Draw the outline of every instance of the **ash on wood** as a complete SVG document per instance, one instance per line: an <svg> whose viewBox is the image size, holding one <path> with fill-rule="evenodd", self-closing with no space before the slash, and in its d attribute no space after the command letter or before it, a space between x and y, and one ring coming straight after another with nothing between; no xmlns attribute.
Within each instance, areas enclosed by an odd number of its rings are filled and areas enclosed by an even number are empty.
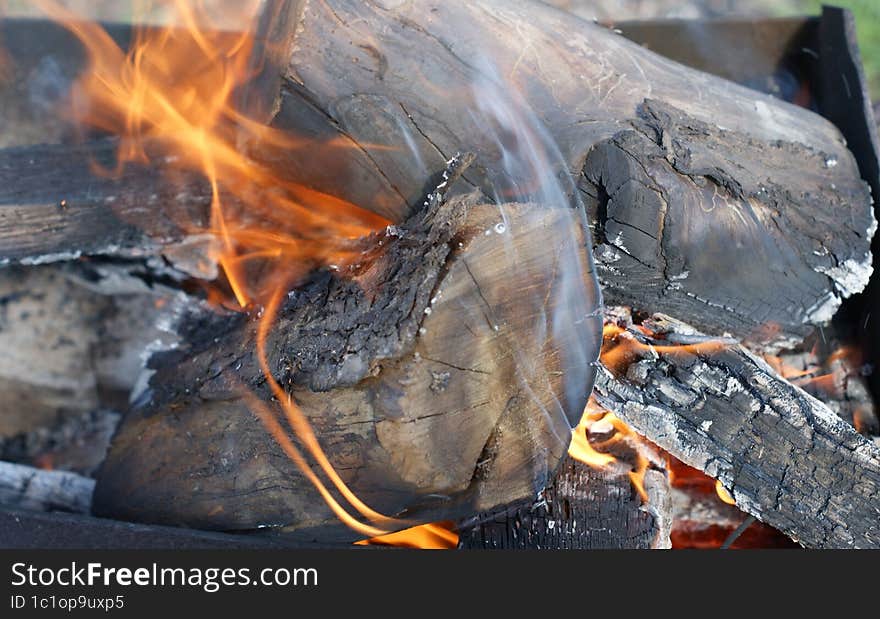
<svg viewBox="0 0 880 619"><path fill-rule="evenodd" d="M875 548L880 546L880 525L876 516L880 507L880 448L807 393L778 376L767 363L738 344L705 341L692 327L660 315L642 324L655 335L649 336L634 328L617 336L617 344L623 347L612 366L599 373L596 390L599 402L656 444L689 465L719 479L740 508L784 532L805 546L817 548Z"/></svg>
<svg viewBox="0 0 880 619"><path fill-rule="evenodd" d="M866 211L851 229L841 230L838 219L848 204L870 201L866 185L855 176L848 185L837 185L827 173L838 162L829 155L786 140L767 142L697 120L682 111L655 101L647 101L638 112L645 123L594 148L586 161L583 188L596 198L597 265L607 301L686 317L697 326L710 325L714 333L733 332L754 343L767 337L767 325L784 315L792 326L785 331L797 341L812 332L812 325L829 321L843 299L865 288L872 271L868 242L874 231L873 217ZM849 251L844 246L861 246L863 255L838 264L833 257ZM751 333L741 331L744 318L754 326ZM828 290L823 298L814 298L816 290Z"/></svg>
<svg viewBox="0 0 880 619"><path fill-rule="evenodd" d="M390 230L378 238L388 249L367 256L356 286L323 272L290 299L268 346L273 372L303 407L344 477L368 502L389 513L434 519L508 503L543 488L565 451L568 420L579 414L592 377L588 362L595 354L597 293L586 253L590 238L569 202L586 201L603 279L614 301L690 317L700 328L774 346L798 338L831 316L842 298L864 287L874 222L868 192L837 130L817 116L662 59L609 33L532 2L490 0L398 4L304 0L287 7L297 32L279 92L265 79L273 106L259 92L254 109L274 111L273 126L324 142L341 141L352 146L333 167L314 152L273 152L252 144L250 156L311 179L315 187L404 223L404 238ZM324 526L334 520L253 417L236 387L241 383L265 400L270 397L254 354L254 323L241 316L219 319L190 334L189 347L159 360L150 400L126 419L98 483L98 511L117 516L228 529ZM159 194L160 170L130 168L126 182L59 178L71 200L38 174L47 162L68 171L84 167L62 147L0 153L4 194L0 194L0 258L28 262L68 258L80 252L132 255L157 252L182 236L179 218L163 213L157 224L138 199ZM708 467L727 463L743 494L810 545L871 545L876 534L845 515L864 516L871 499L842 506L828 487L816 491L782 455L772 464L722 450L702 462ZM534 204L536 190L520 192L505 221L479 198L457 195L419 212L427 171L441 169L449 154L465 148L478 156L464 180L499 201L521 182L506 163L518 147L505 116L510 112L531 118L536 115L558 155L543 175L581 176L550 203ZM797 449L821 460L830 487L876 493L875 457L794 391L795 413L773 398L752 400L802 430L799 414L845 445L840 457L811 435L806 448L786 426L767 430L788 458ZM585 298L576 299L569 342L548 344L546 325L535 321L547 308L522 304L517 292L537 287L555 299L557 265L577 265L587 283ZM204 222L207 193L199 183L168 196L172 208ZM717 371L736 380L741 362L749 385L765 378L744 351ZM619 381L636 393L619 396L618 409L669 395ZM792 521L802 507L832 512L806 524ZM496 93L517 90L523 104L501 109ZM112 145L93 143L75 151L85 159L93 149L111 158ZM714 392L708 410L736 409L745 396L728 404ZM773 504L754 470L779 483ZM518 263L510 264L503 248L508 241L523 249ZM520 231L502 239L491 230L512 220ZM576 239L564 252L546 252L562 238ZM494 64L472 57L472 49L483 49ZM768 321L780 326L774 333L761 330ZM766 283L754 275L769 265ZM387 149L388 140L411 148Z"/></svg>
<svg viewBox="0 0 880 619"><path fill-rule="evenodd" d="M597 253L600 273L615 302L687 317L715 334L727 331L752 340L802 338L811 324L827 321L843 298L867 284L870 239L874 226L868 189L836 128L810 112L668 61L610 32L533 2L487 0L465 3L400 4L390 8L350 0L306 1L276 124L294 127L300 98L326 111L337 126L359 143L375 143L380 132L399 141L411 135L423 160L431 163L457 148L478 153L478 164L466 176L488 194L510 182L503 165L505 149L482 125L498 123L498 114L483 100L493 93L489 84L520 92L528 107L539 112L560 153L560 168L584 176L588 204L595 195L595 239L608 241ZM412 174L401 173L393 154L373 149L371 154L404 196L413 194ZM631 138L635 157L621 156L624 174L605 167L605 154ZM770 287L755 282L757 259L778 258ZM610 217L602 217L603 191L622 192L607 208ZM649 299L629 278L636 276L649 287ZM484 113L469 115L450 113L463 105ZM781 328L771 337L763 328L770 321ZM478 48L495 66L468 54ZM830 198L837 207L824 208ZM415 46L422 54L406 53Z"/></svg>
<svg viewBox="0 0 880 619"><path fill-rule="evenodd" d="M23 465L0 462L0 505L4 508L38 511L63 511L77 513L89 513L95 484L94 480L73 473L61 471L47 471Z"/></svg>

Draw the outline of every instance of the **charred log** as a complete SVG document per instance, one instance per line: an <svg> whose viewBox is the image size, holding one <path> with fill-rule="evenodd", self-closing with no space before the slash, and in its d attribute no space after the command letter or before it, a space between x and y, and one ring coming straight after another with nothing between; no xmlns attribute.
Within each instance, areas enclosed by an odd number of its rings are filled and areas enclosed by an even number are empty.
<svg viewBox="0 0 880 619"><path fill-rule="evenodd" d="M694 325L714 334L730 332L745 340L776 345L802 339L812 326L827 321L843 299L866 285L874 225L868 189L836 128L810 112L668 61L608 31L536 3L490 1L395 6L340 0L317 2L302 0L290 61L274 106L273 126L314 140L315 148L277 152L258 144L248 145L252 156L328 192L400 222L417 206L429 171L439 169L451 153L464 149L478 155L466 179L500 201L520 189L519 201L536 200L540 193L507 167L511 158L529 155L505 119L540 114L539 123L555 153L543 177L574 175L581 183L562 183L563 200L584 200L591 214L598 268L612 302L688 317ZM14 233L0 234L0 255L17 260L66 252L81 242L86 252L137 246L136 230L146 230L147 238L174 238L175 228L126 215L126 204L139 204L100 184L86 196L43 189L38 200L18 191L0 195L0 204L18 219ZM53 217L56 242L39 248L43 217L64 199L75 208ZM19 179L29 167L32 154L17 152L3 159L4 177ZM196 211L206 202L188 190L157 201L173 204L180 199ZM108 241L99 246L82 238L82 229L99 222ZM114 217L105 216L108 193L122 203ZM495 65L466 56L478 43ZM140 196L162 195L130 179ZM42 205L39 220L26 216L32 204ZM74 244L56 240L65 235L81 238ZM497 108L507 96L518 103ZM91 219L77 220L80 210Z"/></svg>
<svg viewBox="0 0 880 619"><path fill-rule="evenodd" d="M61 471L47 471L13 463L0 462L0 506L9 509L41 511L63 511L77 513L88 513L95 484L94 480L72 473Z"/></svg>
<svg viewBox="0 0 880 619"><path fill-rule="evenodd" d="M210 189L196 178L176 185L162 181L164 168L161 158L151 167L127 166L120 175L96 174L95 167L114 170L117 144L113 139L79 146L59 145L17 147L0 151L0 181L4 194L0 200L0 258L6 263L36 264L74 259L82 255L104 255L130 257L160 254L163 246L185 238L184 226L206 227L207 207L210 203Z"/></svg>
<svg viewBox="0 0 880 619"><path fill-rule="evenodd" d="M812 396L778 376L766 362L737 344L705 341L693 328L661 315L643 323L655 335L646 335L640 330L626 331L615 337L624 347L612 366L600 372L596 389L599 402L672 455L719 480L741 508L806 546L818 548L871 548L880 546L880 531L876 516L880 507L880 449Z"/></svg>
<svg viewBox="0 0 880 619"><path fill-rule="evenodd" d="M727 331L756 342L803 338L809 324L827 321L842 298L865 286L870 262L869 245L874 226L868 189L836 129L812 113L670 62L609 32L537 3L493 1L387 6L340 0L328 3L306 1L276 124L294 128L302 99L323 110L343 132L362 144L382 143L380 135L390 136L396 144L410 136L422 161L435 165L447 153L461 148L478 154L478 164L466 176L488 195L515 182L502 164L511 149L490 130L508 110L493 109L497 93L519 90L527 108L537 112L560 152L559 172L585 176L588 204L601 211L602 190L623 191L613 204L611 218L594 218L594 241L609 245L611 263L603 263L604 247L597 252L601 275L614 301L649 311L668 311L693 318L696 325L717 334ZM625 172L617 175L602 164L606 154L633 138L634 159L621 154ZM755 285L755 263L770 258L780 258L769 288ZM400 172L392 153L367 148L379 169ZM411 172L390 176L403 197L417 193ZM494 64L467 55L479 48ZM449 113L463 106L478 112L470 115ZM767 321L780 326L776 335L766 333ZM724 277L712 257L723 255ZM649 285L652 298L644 299L640 283ZM405 53L414 46L425 51L417 55ZM626 278L640 275L638 285Z"/></svg>
<svg viewBox="0 0 880 619"><path fill-rule="evenodd" d="M651 463L644 480L647 502L642 499L633 487L629 474L631 464L623 461L601 468L593 468L570 457L565 458L551 481L535 500L523 501L492 513L483 514L460 525L460 547L470 549L483 548L500 549L653 549L669 547L672 518L670 489L667 474L660 459L651 448L644 444L638 447Z"/></svg>

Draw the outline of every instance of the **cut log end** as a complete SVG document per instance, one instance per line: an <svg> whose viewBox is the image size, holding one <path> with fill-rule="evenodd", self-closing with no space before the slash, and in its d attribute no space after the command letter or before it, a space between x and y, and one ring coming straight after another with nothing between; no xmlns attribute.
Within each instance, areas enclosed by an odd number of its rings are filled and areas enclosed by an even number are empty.
<svg viewBox="0 0 880 619"><path fill-rule="evenodd" d="M598 290L592 275L587 232L578 210L529 204L477 205L470 194L434 204L430 197L425 210L372 242L382 248L348 279L322 273L293 295L266 343L270 366L314 427L331 462L360 498L382 512L421 521L457 517L534 495L544 487L567 451L571 425L579 419L594 377L602 329ZM99 515L226 530L278 526L289 532L321 526L330 531L335 517L258 421L240 391L241 384L266 401L270 397L254 351L254 324L232 317L222 338L215 331L209 340L158 360L151 402L125 417L98 479L94 508Z"/></svg>

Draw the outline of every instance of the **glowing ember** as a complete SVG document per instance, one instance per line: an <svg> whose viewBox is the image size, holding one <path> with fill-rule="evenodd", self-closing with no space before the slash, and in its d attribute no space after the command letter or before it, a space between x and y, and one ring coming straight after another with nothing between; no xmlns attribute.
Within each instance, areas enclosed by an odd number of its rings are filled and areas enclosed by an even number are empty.
<svg viewBox="0 0 880 619"><path fill-rule="evenodd" d="M452 549L457 548L459 541L459 534L455 531L453 522L440 522L418 526L357 542L356 545L366 545L389 546L408 548L431 549Z"/></svg>
<svg viewBox="0 0 880 619"><path fill-rule="evenodd" d="M629 325L630 330L612 322L607 322L603 329L603 342L600 359L603 366L615 373L625 373L630 364L638 360L639 355L646 353L655 354L711 354L723 351L730 343L727 339L717 338L697 339L693 342L661 344L641 342L637 337L642 335L654 338L659 336L643 325ZM615 434L598 446L605 449L626 438L642 440L628 425L611 413L605 410L591 397L580 423L574 431L569 449L569 456L595 468L601 468L618 461L616 457L594 446L589 440L590 432L600 422L613 428ZM650 463L641 453L636 452L636 463L628 474L633 486L643 501L648 502L649 498L643 482Z"/></svg>
<svg viewBox="0 0 880 619"><path fill-rule="evenodd" d="M809 363L803 368L798 368L793 366L777 356L765 355L765 359L780 375L811 394L821 398L828 397L839 399L845 397L846 386L848 377L858 374L861 370L863 360L860 352L853 347L843 346L831 353L823 363L818 363L819 356L815 348L808 355Z"/></svg>

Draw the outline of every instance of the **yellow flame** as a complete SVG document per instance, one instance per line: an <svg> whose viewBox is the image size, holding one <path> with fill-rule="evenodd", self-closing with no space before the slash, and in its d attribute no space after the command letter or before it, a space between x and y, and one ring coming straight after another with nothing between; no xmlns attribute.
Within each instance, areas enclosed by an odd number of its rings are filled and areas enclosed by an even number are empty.
<svg viewBox="0 0 880 619"><path fill-rule="evenodd" d="M256 344L259 363L272 392L281 405L289 425L304 444L325 474L341 494L360 514L374 522L391 526L399 525L398 521L378 513L365 504L350 490L329 461L320 445L308 420L293 400L290 394L286 393L274 377L269 365L266 349L266 343L270 329L274 325L281 302L286 292L286 288L279 288L270 300L258 325ZM348 514L344 517L334 510L343 521L356 530L360 530ZM303 473L309 475L311 469L307 467L309 472L295 460ZM370 535L376 535L387 531L374 530Z"/></svg>
<svg viewBox="0 0 880 619"><path fill-rule="evenodd" d="M613 455L597 451L592 445L588 438L589 428L597 421L611 413L605 411L596 403L595 399L591 397L586 407L579 424L573 431L568 451L569 456L593 468L602 468L616 461Z"/></svg>
<svg viewBox="0 0 880 619"><path fill-rule="evenodd" d="M715 489L716 493L721 500L725 503L732 505L736 505L734 498L730 494L724 487L720 481L721 480L716 480L715 485Z"/></svg>
<svg viewBox="0 0 880 619"><path fill-rule="evenodd" d="M211 17L201 4L177 0L160 0L176 27L137 29L129 52L124 52L98 24L78 20L76 14L50 0L36 0L37 4L79 38L88 51L89 67L77 84L89 103L69 110L77 121L120 136L117 171L130 162L149 163L154 152L173 156L179 168L204 174L210 184L212 196L208 229L192 232L210 232L220 241L213 257L221 267L238 307L264 303L280 279L295 283L317 266L344 265L354 258L349 242L386 226L389 222L374 213L281 176L276 171L243 153L242 144L257 144L289 150L345 147L340 143L319 144L279 131L245 115L236 106L237 95L255 77L254 30L261 1L253 0L212 4L212 11L222 9L224 21L242 24L243 32L236 34L213 29ZM244 268L257 260L260 268ZM191 222L177 222L193 229Z"/></svg>

